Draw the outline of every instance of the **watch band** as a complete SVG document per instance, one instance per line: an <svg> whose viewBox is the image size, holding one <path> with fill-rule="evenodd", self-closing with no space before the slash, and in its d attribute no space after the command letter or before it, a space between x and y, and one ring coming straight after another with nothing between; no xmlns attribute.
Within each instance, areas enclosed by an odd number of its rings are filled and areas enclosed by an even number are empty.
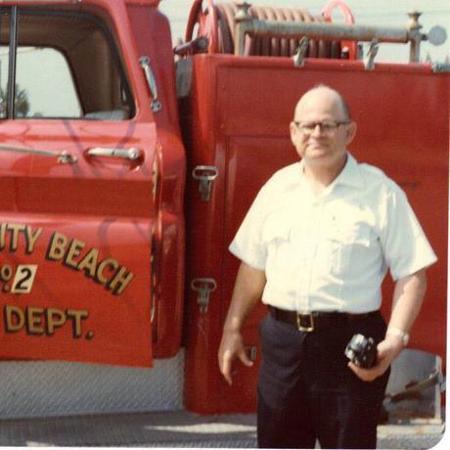
<svg viewBox="0 0 450 450"><path fill-rule="evenodd" d="M409 333L406 332L397 327L389 326L387 330L386 335L391 335L395 336L400 337L404 346L407 346L409 341Z"/></svg>

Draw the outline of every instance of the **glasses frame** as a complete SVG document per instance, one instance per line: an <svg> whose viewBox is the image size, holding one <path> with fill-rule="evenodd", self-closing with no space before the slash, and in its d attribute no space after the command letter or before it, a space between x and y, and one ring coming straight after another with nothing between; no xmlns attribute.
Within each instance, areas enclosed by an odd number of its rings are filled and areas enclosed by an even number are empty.
<svg viewBox="0 0 450 450"><path fill-rule="evenodd" d="M343 125L347 125L352 122L348 120L346 121L323 121L314 122L316 121L307 122L293 121L293 122L298 130L305 135L312 134L319 125L321 133L327 134L331 134L335 132L339 127ZM311 128L302 128L302 124L312 124L315 125Z"/></svg>

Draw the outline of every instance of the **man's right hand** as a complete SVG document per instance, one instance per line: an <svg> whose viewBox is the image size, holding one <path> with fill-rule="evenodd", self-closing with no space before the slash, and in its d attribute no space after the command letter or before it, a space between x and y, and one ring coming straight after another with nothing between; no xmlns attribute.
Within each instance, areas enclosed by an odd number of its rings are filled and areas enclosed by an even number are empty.
<svg viewBox="0 0 450 450"><path fill-rule="evenodd" d="M249 367L253 366L253 363L248 356L245 349L241 333L238 331L224 330L218 354L218 359L220 370L225 379L229 385L232 385L232 366L233 362L236 357L245 365Z"/></svg>
<svg viewBox="0 0 450 450"><path fill-rule="evenodd" d="M261 297L266 281L265 275L264 271L256 269L242 262L239 268L228 313L224 324L223 333L218 355L218 361L220 370L228 384L232 385L232 369L233 361L237 358L246 366L251 367L253 363L248 356L245 349L241 332L242 327L246 318L256 305Z"/></svg>

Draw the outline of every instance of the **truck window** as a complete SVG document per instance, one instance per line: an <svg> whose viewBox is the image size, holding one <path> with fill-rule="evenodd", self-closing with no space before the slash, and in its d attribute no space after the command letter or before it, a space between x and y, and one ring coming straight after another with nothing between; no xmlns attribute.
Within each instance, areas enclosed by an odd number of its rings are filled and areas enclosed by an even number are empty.
<svg viewBox="0 0 450 450"><path fill-rule="evenodd" d="M20 46L17 49L17 58L15 102L15 118L48 118L52 117L69 118L80 118L83 114L72 75L67 60L61 52L53 48ZM8 47L2 46L0 52L0 60L1 68L6 68L1 75L2 80L8 77ZM5 103L6 84L2 88L2 99ZM5 107L3 113L6 113Z"/></svg>
<svg viewBox="0 0 450 450"><path fill-rule="evenodd" d="M113 38L106 25L98 18L90 14L55 10L20 8L2 8L1 26L0 71L1 102L0 113L2 118L19 119L28 118L110 120L126 120L134 115L134 108L129 88Z"/></svg>

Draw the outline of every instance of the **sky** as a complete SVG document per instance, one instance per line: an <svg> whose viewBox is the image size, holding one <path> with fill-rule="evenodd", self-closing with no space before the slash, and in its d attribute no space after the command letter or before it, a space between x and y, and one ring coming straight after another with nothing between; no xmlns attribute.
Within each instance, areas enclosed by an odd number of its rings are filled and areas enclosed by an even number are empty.
<svg viewBox="0 0 450 450"><path fill-rule="evenodd" d="M423 42L421 54L424 59L428 53L434 62L443 62L450 53L450 0L345 0L353 13L356 24L376 25L394 27L405 27L409 20L407 13L416 10L423 13L420 20L423 26L422 32L427 32L433 25L440 25L446 29L448 36L446 43L438 48ZM172 28L172 35L175 43L177 38L184 36L184 31L192 0L161 0L160 8L169 18ZM247 1L252 4L263 6L292 7L306 9L313 15L318 15L328 1L324 0L279 0L275 1L265 0ZM407 62L409 57L409 50L407 45L397 44L384 44L380 49L377 55L376 61ZM333 20L337 22L342 21L342 17L338 11L333 16ZM223 0L223 2L230 2L233 0ZM206 0L202 3L207 4Z"/></svg>

